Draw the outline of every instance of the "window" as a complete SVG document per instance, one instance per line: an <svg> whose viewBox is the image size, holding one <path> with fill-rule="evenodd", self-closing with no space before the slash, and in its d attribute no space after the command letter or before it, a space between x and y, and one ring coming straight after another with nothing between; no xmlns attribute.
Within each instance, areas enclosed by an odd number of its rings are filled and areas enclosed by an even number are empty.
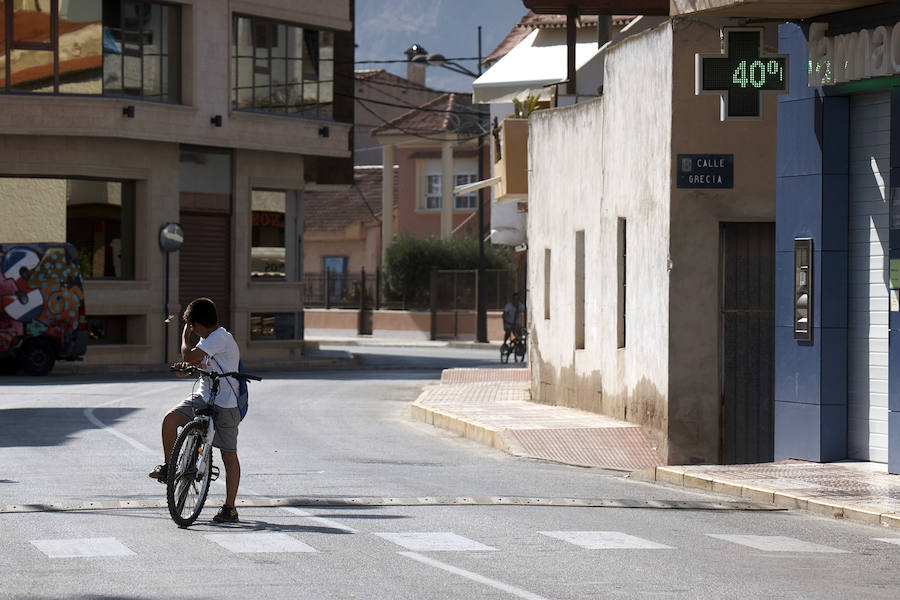
<svg viewBox="0 0 900 600"><path fill-rule="evenodd" d="M551 250L545 247L544 258L544 319L550 320L550 295L551 273Z"/></svg>
<svg viewBox="0 0 900 600"><path fill-rule="evenodd" d="M232 54L234 78L232 100L235 110L248 110L328 120L333 119L334 36L332 32L307 29L294 25L251 16L234 16Z"/></svg>
<svg viewBox="0 0 900 600"><path fill-rule="evenodd" d="M575 248L575 279L574 283L575 293L574 309L575 325L575 349L585 349L585 247L584 230L576 231Z"/></svg>
<svg viewBox="0 0 900 600"><path fill-rule="evenodd" d="M61 94L125 95L169 102L179 102L180 64L180 8L166 4L128 0L100 0L21 2L0 0L0 21L11 25L0 30L0 91Z"/></svg>
<svg viewBox="0 0 900 600"><path fill-rule="evenodd" d="M287 200L287 193L282 191L252 190L251 198L251 278L259 280L285 280L286 239L285 232Z"/></svg>
<svg viewBox="0 0 900 600"><path fill-rule="evenodd" d="M250 336L251 340L290 340L297 339L297 314L292 312L286 312L284 313L251 313L250 318Z"/></svg>
<svg viewBox="0 0 900 600"><path fill-rule="evenodd" d="M96 345L127 344L128 316L117 315L119 316L87 316L87 321L89 336L89 344Z"/></svg>
<svg viewBox="0 0 900 600"><path fill-rule="evenodd" d="M76 249L83 277L90 278L134 279L134 183L126 183L90 180L67 180L66 185L66 238Z"/></svg>
<svg viewBox="0 0 900 600"><path fill-rule="evenodd" d="M440 161L427 161L424 166L424 192L421 207L427 210L440 210L442 206L442 169ZM473 161L457 161L454 165L454 187L478 181L476 174L467 171L475 166ZM478 206L478 191L454 197L454 210L464 211L469 210L476 210Z"/></svg>
<svg viewBox="0 0 900 600"><path fill-rule="evenodd" d="M25 178L0 178L0 206L29 205L30 219L39 222L48 242L64 240L74 245L83 278L134 279L134 258L135 186L133 182L79 179ZM34 224L25 223L23 227L27 230Z"/></svg>
<svg viewBox="0 0 900 600"><path fill-rule="evenodd" d="M442 175L428 175L426 178L426 186L425 209L440 209L442 206Z"/></svg>
<svg viewBox="0 0 900 600"><path fill-rule="evenodd" d="M626 279L626 260L627 256L626 247L626 219L619 217L617 229L617 338L617 348L624 348L626 344L626 290L627 286Z"/></svg>
<svg viewBox="0 0 900 600"><path fill-rule="evenodd" d="M477 209L478 196L477 191L462 195L457 195L455 198L455 210L473 210ZM455 186L458 186L473 183L477 181L477 176L473 174L455 175Z"/></svg>
<svg viewBox="0 0 900 600"><path fill-rule="evenodd" d="M180 98L180 13L177 7L157 3L126 0L104 0L103 5L103 86L105 95L123 95L167 102L178 102Z"/></svg>

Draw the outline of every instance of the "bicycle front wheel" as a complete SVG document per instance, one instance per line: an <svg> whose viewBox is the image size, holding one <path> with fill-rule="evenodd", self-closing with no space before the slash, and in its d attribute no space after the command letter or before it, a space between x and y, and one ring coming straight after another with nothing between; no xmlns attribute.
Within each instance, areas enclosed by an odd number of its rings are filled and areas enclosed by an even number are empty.
<svg viewBox="0 0 900 600"><path fill-rule="evenodd" d="M170 458L167 482L167 501L170 514L174 522L181 527L186 527L192 524L199 515L203 507L208 493L211 477L211 456L205 472L200 472L203 462L202 450L206 429L201 422L190 422L183 428L177 439Z"/></svg>
<svg viewBox="0 0 900 600"><path fill-rule="evenodd" d="M510 348L508 344L505 341L500 348L500 357L501 363L507 363L509 358Z"/></svg>

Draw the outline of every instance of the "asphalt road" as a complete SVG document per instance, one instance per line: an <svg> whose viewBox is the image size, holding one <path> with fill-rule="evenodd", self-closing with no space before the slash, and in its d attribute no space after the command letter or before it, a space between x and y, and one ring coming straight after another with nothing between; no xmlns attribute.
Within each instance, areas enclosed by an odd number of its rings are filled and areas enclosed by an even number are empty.
<svg viewBox="0 0 900 600"><path fill-rule="evenodd" d="M803 512L728 509L733 499L629 480L620 473L516 458L410 419L408 406L444 366L495 366L494 352L435 349L351 349L365 353L362 370L271 374L251 388L251 409L241 428L239 448L244 475L239 496L254 506L242 507L240 525L218 526L210 520L223 498L224 486L214 483L207 508L193 527L179 530L167 516L162 487L145 475L160 460L159 421L163 413L192 387L190 381L161 378L100 381L74 377L0 378L0 508L37 504L74 508L93 502L100 510L0 512L0 598L539 598L646 597L897 598L900 535L877 528L815 517ZM593 499L606 507L506 505L523 496L540 500ZM124 502L143 503L156 507L110 510L102 507ZM302 497L304 506L265 506Z"/></svg>

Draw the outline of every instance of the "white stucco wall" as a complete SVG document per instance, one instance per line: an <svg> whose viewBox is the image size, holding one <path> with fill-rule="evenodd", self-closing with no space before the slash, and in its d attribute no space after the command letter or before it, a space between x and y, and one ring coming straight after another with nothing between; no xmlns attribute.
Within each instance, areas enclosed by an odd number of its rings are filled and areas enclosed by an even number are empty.
<svg viewBox="0 0 900 600"><path fill-rule="evenodd" d="M668 382L668 251L669 239L672 30L668 23L628 39L610 50L606 60L604 95L601 99L570 107L533 113L530 120L529 147L529 317L533 340L531 353L533 398L543 402L573 406L624 418L660 432L665 431ZM617 349L617 219L627 219L627 249L626 348ZM585 231L585 349L575 349L575 242L577 230ZM544 319L544 260L546 248L551 249L550 319Z"/></svg>

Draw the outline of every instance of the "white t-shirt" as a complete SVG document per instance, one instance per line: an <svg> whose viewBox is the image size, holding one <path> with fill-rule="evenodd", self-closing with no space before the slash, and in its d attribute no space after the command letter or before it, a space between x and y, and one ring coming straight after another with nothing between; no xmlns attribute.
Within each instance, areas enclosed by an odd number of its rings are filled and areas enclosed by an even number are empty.
<svg viewBox="0 0 900 600"><path fill-rule="evenodd" d="M219 326L205 338L201 338L196 347L205 352L207 356L202 359L199 367L205 370L221 373L238 371L240 358L239 349L232 335L223 327ZM237 408L237 399L234 393L238 388L238 381L232 378L221 378L215 404L224 408ZM208 403L211 390L211 383L208 377L201 376L199 379L200 385L199 393Z"/></svg>

